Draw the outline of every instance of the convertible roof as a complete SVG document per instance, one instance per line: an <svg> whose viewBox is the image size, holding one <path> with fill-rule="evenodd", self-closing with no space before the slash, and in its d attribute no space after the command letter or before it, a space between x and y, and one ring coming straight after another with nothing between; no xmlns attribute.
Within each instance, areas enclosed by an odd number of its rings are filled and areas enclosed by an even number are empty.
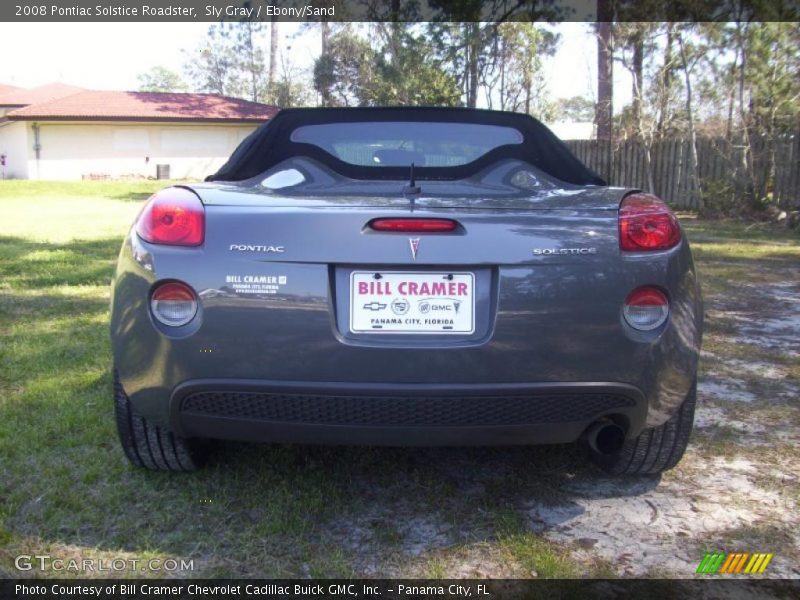
<svg viewBox="0 0 800 600"><path fill-rule="evenodd" d="M529 115L518 113L460 108L418 107L359 107L355 108L303 108L282 110L277 116L254 131L238 146L229 159L216 173L206 178L207 181L240 181L254 177L289 158L303 156L317 160L344 176L356 179L403 179L408 177L409 169L405 167L382 167L354 165L340 160L316 145L291 141L291 133L297 128L305 125L350 122L381 122L385 121L430 122L455 122L504 126L516 128L523 136L522 144L506 145L493 149L473 162L453 167L416 167L415 172L420 179L434 179L453 180L465 178L502 159L517 159L527 162L561 181L579 185L593 184L605 186L605 181L579 161L561 141L543 124Z"/></svg>

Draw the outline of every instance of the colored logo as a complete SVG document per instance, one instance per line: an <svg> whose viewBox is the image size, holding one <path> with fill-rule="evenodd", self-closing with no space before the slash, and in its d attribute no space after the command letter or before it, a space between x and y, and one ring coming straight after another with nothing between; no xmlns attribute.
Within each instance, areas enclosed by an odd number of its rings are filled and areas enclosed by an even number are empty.
<svg viewBox="0 0 800 600"><path fill-rule="evenodd" d="M706 574L750 574L763 573L772 559L774 555L773 553L714 553L706 553L695 573Z"/></svg>

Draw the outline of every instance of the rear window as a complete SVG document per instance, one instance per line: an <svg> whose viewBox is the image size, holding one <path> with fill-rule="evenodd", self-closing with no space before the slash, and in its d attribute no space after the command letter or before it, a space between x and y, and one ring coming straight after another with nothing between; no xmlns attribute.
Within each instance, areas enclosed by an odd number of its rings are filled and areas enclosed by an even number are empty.
<svg viewBox="0 0 800 600"><path fill-rule="evenodd" d="M353 165L369 167L391 167L408 166L412 163L421 167L453 167L468 164L500 146L522 144L523 138L521 132L512 127L468 123L432 122L397 122L377 121L363 122L334 123L300 126L292 132L290 141L315 145L342 161Z"/></svg>

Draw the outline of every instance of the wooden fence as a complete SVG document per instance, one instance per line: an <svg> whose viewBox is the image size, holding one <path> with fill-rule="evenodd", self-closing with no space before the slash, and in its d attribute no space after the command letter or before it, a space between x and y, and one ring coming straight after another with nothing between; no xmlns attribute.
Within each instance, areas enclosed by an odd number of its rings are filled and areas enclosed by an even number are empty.
<svg viewBox="0 0 800 600"><path fill-rule="evenodd" d="M697 140L698 170L702 194L694 189L691 165L691 146L689 140L676 138L656 142L651 146L650 167L652 186L649 182L645 146L635 139L611 143L594 140L573 140L564 142L578 158L613 185L638 188L653 192L676 208L699 209L705 200L741 196L747 188L747 182L742 181L743 147L721 139L701 138ZM776 142L774 173L769 173L763 158L759 160L759 149L754 147L757 177L764 177L764 188L781 207L796 209L800 206L800 132Z"/></svg>

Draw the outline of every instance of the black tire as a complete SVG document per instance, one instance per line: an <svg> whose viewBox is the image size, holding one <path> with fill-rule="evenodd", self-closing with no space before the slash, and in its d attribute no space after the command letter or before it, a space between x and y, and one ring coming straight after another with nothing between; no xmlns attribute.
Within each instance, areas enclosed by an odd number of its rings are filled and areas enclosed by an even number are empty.
<svg viewBox="0 0 800 600"><path fill-rule="evenodd" d="M693 426L696 398L696 380L683 403L670 419L660 426L644 430L638 437L626 441L622 448L614 454L606 455L595 453L590 454L594 463L611 475L654 475L675 467L684 455Z"/></svg>
<svg viewBox="0 0 800 600"><path fill-rule="evenodd" d="M129 461L136 466L152 470L180 472L189 472L197 470L205 461L197 441L182 438L163 428L153 424L132 412L130 401L120 382L115 368L114 373L114 396L116 419L119 437L124 452Z"/></svg>

